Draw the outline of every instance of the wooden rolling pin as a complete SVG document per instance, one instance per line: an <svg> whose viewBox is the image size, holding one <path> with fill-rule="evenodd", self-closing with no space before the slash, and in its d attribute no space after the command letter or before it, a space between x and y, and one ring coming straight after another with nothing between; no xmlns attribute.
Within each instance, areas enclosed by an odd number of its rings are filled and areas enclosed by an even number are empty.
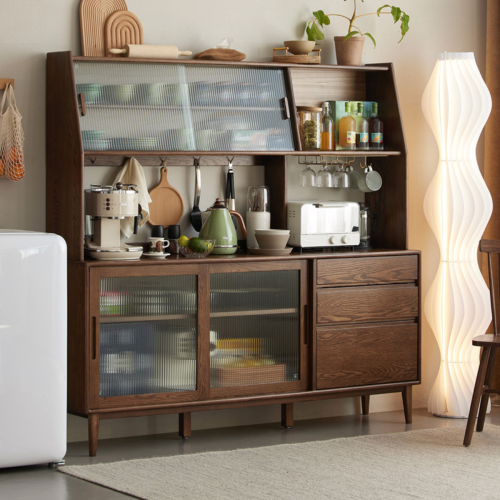
<svg viewBox="0 0 500 500"><path fill-rule="evenodd" d="M179 55L187 56L192 55L192 51L179 51L178 47L174 46L150 45L127 44L123 49L109 49L110 54L123 55L126 57L142 59L177 59Z"/></svg>

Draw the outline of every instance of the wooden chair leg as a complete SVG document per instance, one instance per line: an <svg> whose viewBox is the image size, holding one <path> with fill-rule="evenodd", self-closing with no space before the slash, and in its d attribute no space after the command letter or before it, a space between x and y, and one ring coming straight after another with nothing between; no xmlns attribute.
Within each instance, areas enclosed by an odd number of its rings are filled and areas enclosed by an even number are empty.
<svg viewBox="0 0 500 500"><path fill-rule="evenodd" d="M363 415L367 415L369 414L370 396L371 395L364 395L366 396L361 396L361 400L362 412Z"/></svg>
<svg viewBox="0 0 500 500"><path fill-rule="evenodd" d="M490 355L491 347L484 347L481 355L481 359L472 398L463 444L465 446L469 446L471 442L474 429L474 425L477 416L479 405L484 389L484 383Z"/></svg>
<svg viewBox="0 0 500 500"><path fill-rule="evenodd" d="M191 436L191 413L179 413L179 436L183 438L184 439L186 439Z"/></svg>
<svg viewBox="0 0 500 500"><path fill-rule="evenodd" d="M410 385L404 387L402 393L403 402L405 419L406 424L412 424L412 386Z"/></svg>
<svg viewBox="0 0 500 500"><path fill-rule="evenodd" d="M100 420L98 414L89 414L88 417L88 422L89 456L91 457L95 457L97 452L97 447L99 431L99 424Z"/></svg>
<svg viewBox="0 0 500 500"><path fill-rule="evenodd" d="M476 429L479 433L483 430L484 426L485 418L489 400L489 393L483 393L481 400ZM492 346L488 361L488 366L486 372L484 385L489 389L493 378L493 372L495 364L495 360L497 348Z"/></svg>
<svg viewBox="0 0 500 500"><path fill-rule="evenodd" d="M289 428L293 426L293 403L289 403L287 404L282 404L281 407L281 425L285 427L285 428Z"/></svg>

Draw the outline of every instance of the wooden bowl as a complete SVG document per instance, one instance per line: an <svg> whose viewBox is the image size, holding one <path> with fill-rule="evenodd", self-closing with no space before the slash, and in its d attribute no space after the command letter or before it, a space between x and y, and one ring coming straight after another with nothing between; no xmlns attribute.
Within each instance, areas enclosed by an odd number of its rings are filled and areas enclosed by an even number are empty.
<svg viewBox="0 0 500 500"><path fill-rule="evenodd" d="M294 55L306 55L310 53L315 47L316 43L315 41L301 40L296 41L285 41L284 44L285 47L288 47L289 52L290 52Z"/></svg>

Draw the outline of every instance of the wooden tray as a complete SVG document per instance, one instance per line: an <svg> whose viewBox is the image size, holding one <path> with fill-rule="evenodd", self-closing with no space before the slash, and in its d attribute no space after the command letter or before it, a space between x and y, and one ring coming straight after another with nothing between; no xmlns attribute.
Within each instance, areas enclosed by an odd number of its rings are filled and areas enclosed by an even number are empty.
<svg viewBox="0 0 500 500"><path fill-rule="evenodd" d="M86 57L103 57L107 54L105 52L104 31L106 21L110 14L116 11L127 11L127 6L125 0L81 0L80 7L80 27L81 35L82 55Z"/></svg>
<svg viewBox="0 0 500 500"><path fill-rule="evenodd" d="M240 368L212 368L211 373L211 378L218 381L218 387L228 387L252 385L257 385L269 383L281 383L286 381L286 364L278 364L277 365Z"/></svg>
<svg viewBox="0 0 500 500"><path fill-rule="evenodd" d="M110 49L122 49L127 45L144 45L144 36L142 24L136 15L125 10L115 12L109 16L105 24L104 37L105 35L105 53L106 57L121 57L117 55L110 54Z"/></svg>
<svg viewBox="0 0 500 500"><path fill-rule="evenodd" d="M307 64L321 64L321 54L320 56L321 49L313 49L312 53L313 52L317 52L317 55L293 55L288 53L288 47L281 48L277 48L273 49L273 62L284 63ZM285 55L276 55L276 51L281 51L285 49Z"/></svg>

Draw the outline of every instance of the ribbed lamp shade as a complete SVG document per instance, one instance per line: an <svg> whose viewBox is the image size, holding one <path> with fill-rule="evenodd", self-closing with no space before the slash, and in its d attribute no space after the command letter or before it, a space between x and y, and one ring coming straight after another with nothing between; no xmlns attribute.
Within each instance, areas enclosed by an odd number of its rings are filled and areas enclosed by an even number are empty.
<svg viewBox="0 0 500 500"><path fill-rule="evenodd" d="M479 137L491 111L492 103L489 91L476 65L473 53L445 53L440 55L422 99L423 112L436 138L439 148L439 165L425 197L424 206L425 215L438 241L441 255L439 269L426 298L425 313L439 345L441 353L441 366L429 398L428 407L431 412L440 416L467 418L479 361L479 350L471 345L473 337L484 334L491 320L491 314L488 289L482 277L478 263L478 245L492 212L492 199L480 172L476 158L476 148Z"/></svg>

